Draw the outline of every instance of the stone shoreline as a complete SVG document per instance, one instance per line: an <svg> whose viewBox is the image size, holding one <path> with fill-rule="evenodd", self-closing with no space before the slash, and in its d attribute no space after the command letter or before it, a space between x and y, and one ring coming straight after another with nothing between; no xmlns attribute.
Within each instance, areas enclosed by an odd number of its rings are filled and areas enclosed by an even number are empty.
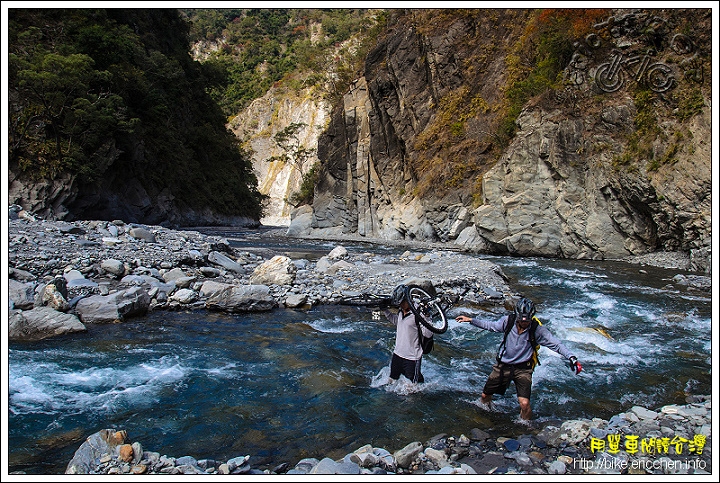
<svg viewBox="0 0 720 483"><path fill-rule="evenodd" d="M35 340L89 329L94 325L118 322L156 310L206 309L233 312L264 311L278 307L307 308L317 305L339 303L348 297L361 293L390 294L397 283L431 284L438 291L451 295L463 295L463 303L498 307L514 296L501 269L489 261L447 250L407 251L397 257L370 252L351 254L340 244L316 261L304 259L293 260L264 248L239 250L223 237L204 235L196 231L129 225L122 222L81 221L72 223L17 219L9 222L9 264L10 340Z"/></svg>
<svg viewBox="0 0 720 483"><path fill-rule="evenodd" d="M9 251L8 255L9 331L10 340L33 340L86 330L91 325L117 322L155 310L205 309L238 312L271 310L277 307L306 308L321 304L333 304L360 293L390 294L397 283L416 283L457 298L465 305L492 310L509 305L517 296L500 267L487 260L435 244L395 244L407 250L400 256L379 254L372 251L351 254L341 244L316 261L301 259L294 260L263 247L236 249L224 237L204 235L195 230L178 230L105 221L60 222L39 220L30 217L10 220L8 228ZM677 274L672 281L680 289L710 292L711 280L708 276ZM655 260L669 263L674 257L658 253ZM645 255L643 264L651 258Z"/></svg>
<svg viewBox="0 0 720 483"><path fill-rule="evenodd" d="M206 474L229 475L450 475L454 474L553 475L710 475L712 470L711 427L711 396L688 396L688 405L666 405L655 410L637 406L606 421L598 418L548 423L539 431L529 430L528 434L515 438L498 437L476 428L460 436L437 435L424 442L415 441L391 453L386 449L365 445L337 460L327 457L302 459L293 465L282 463L270 468L253 466L253 455L241 455L224 462L190 456L172 457L144 449L140 442L131 442L124 430L106 429L92 435L81 445L68 465L66 474L142 474L189 475Z"/></svg>

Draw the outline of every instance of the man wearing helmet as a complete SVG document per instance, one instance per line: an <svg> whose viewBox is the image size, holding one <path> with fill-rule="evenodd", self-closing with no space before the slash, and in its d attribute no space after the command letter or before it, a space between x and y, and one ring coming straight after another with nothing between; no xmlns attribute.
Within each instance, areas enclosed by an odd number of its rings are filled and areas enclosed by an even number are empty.
<svg viewBox="0 0 720 483"><path fill-rule="evenodd" d="M489 322L461 315L455 318L457 322L469 322L473 325L483 329L505 334L496 356L497 361L483 389L480 401L488 407L491 403L493 394L504 394L510 383L515 382L517 397L520 407L520 417L525 420L531 419L531 410L530 399L533 369L537 362L537 350L541 344L558 353L568 359L571 369L579 374L583 368L576 358L535 316L535 304L530 300L523 297L517 301L512 313L505 315L495 322Z"/></svg>
<svg viewBox="0 0 720 483"><path fill-rule="evenodd" d="M404 285L398 285L392 293L392 303L400 308L396 313L387 309L383 312L388 320L396 325L396 339L390 367L390 379L397 380L401 374L414 383L421 383L425 381L421 371L421 364L423 352L419 338L419 328L425 338L433 335L431 331L417 323L410 303L408 287Z"/></svg>

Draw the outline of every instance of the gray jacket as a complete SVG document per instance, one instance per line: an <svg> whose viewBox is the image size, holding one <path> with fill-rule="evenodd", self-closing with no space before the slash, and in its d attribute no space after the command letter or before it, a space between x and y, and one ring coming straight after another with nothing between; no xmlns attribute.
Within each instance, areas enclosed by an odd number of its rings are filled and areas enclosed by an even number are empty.
<svg viewBox="0 0 720 483"><path fill-rule="evenodd" d="M394 353L405 359L412 360L417 360L421 359L423 354L419 339L417 326L414 315L411 311L407 316L403 317L401 309L395 312L386 309L384 313L387 319L396 325L396 339ZM429 337L434 334L424 326L420 324L422 332L425 337Z"/></svg>
<svg viewBox="0 0 720 483"><path fill-rule="evenodd" d="M501 358L501 362L512 364L516 364L526 362L532 357L533 351L529 339L530 331L529 329L520 334L518 332L517 326L515 323L507 337L505 349ZM554 351L566 358L573 356L573 353L568 349L555 337L550 332L545 326L541 325L536 328L535 337L537 343ZM472 317L471 324L477 327L494 332L504 332L508 319L509 315L505 315L494 322L485 321Z"/></svg>

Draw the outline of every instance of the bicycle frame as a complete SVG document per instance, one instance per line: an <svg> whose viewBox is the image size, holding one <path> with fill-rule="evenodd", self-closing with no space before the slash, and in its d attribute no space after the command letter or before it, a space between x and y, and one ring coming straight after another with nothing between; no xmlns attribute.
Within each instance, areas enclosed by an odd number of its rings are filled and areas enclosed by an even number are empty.
<svg viewBox="0 0 720 483"><path fill-rule="evenodd" d="M595 77L598 87L605 92L614 92L620 89L625 83L624 73L628 74L637 82L647 84L650 89L656 92L663 92L669 89L674 85L675 79L671 69L666 65L661 63L651 63L652 58L649 53L627 57L623 52L617 49L612 49L610 62L602 64L596 70Z"/></svg>

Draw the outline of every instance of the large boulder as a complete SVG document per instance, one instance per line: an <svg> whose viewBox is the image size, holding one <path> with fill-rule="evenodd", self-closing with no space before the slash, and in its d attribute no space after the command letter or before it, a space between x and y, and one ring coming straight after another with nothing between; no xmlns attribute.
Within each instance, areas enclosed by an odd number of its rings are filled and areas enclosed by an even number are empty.
<svg viewBox="0 0 720 483"><path fill-rule="evenodd" d="M401 449L395 452L393 455L398 466L402 468L409 468L413 461L419 454L423 449L423 445L419 442L412 442Z"/></svg>
<svg viewBox="0 0 720 483"><path fill-rule="evenodd" d="M50 307L42 306L33 309L24 311L18 310L11 310L9 315L8 334L9 340L16 341L33 341L75 332L85 332L87 329L76 315L60 312Z"/></svg>
<svg viewBox="0 0 720 483"><path fill-rule="evenodd" d="M297 268L289 257L278 255L264 262L256 268L250 278L250 283L260 285L291 285L295 279Z"/></svg>
<svg viewBox="0 0 720 483"><path fill-rule="evenodd" d="M303 205L295 209L291 214L291 220L287 232L287 236L299 236L311 234L313 224L314 216L313 208L309 205Z"/></svg>
<svg viewBox="0 0 720 483"><path fill-rule="evenodd" d="M143 315L147 312L150 305L151 299L147 292L141 287L133 287L126 290L106 295L95 295L79 300L74 310L79 314L80 319L85 323L97 324L112 323L118 323L123 321L127 318Z"/></svg>
<svg viewBox="0 0 720 483"><path fill-rule="evenodd" d="M270 293L268 285L234 285L208 281L203 284L200 291L201 295L207 296L206 303L206 308L213 310L217 310L229 312L241 312L264 311L270 310L276 307L277 303Z"/></svg>
<svg viewBox="0 0 720 483"><path fill-rule="evenodd" d="M100 463L102 458L107 456L113 459L120 457L120 450L124 445L127 438L127 433L123 430L117 431L113 429L103 429L88 437L77 450L66 468L65 474L90 474Z"/></svg>
<svg viewBox="0 0 720 483"><path fill-rule="evenodd" d="M10 303L12 308L25 310L33 308L35 297L35 283L20 282L13 279L8 279L8 294Z"/></svg>

